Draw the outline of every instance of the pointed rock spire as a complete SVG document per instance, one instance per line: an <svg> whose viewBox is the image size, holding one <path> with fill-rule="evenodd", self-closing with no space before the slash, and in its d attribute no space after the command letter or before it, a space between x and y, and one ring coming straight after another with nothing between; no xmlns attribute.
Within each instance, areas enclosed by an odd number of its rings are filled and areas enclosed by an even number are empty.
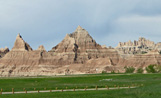
<svg viewBox="0 0 161 98"><path fill-rule="evenodd" d="M25 42L20 34L18 34L16 38L16 40L13 47L11 51L32 51L32 49L29 44Z"/></svg>
<svg viewBox="0 0 161 98"><path fill-rule="evenodd" d="M88 31L87 31L80 26L78 26L76 30L72 33L71 34L67 34L63 41L57 45L58 46L52 48L52 51L61 52L65 52L74 51L72 50L76 51L73 49L73 47L76 48L74 47L78 48L79 46L79 52L85 52L87 48L88 49L93 49L102 48L101 46L97 44L95 40L89 35Z"/></svg>
<svg viewBox="0 0 161 98"><path fill-rule="evenodd" d="M79 24L78 27L77 26L76 31L84 30Z"/></svg>
<svg viewBox="0 0 161 98"><path fill-rule="evenodd" d="M79 25L78 26L74 32L72 33L79 33L88 34L88 31L87 31Z"/></svg>
<svg viewBox="0 0 161 98"><path fill-rule="evenodd" d="M40 51L46 51L44 46L42 45L40 45L37 50Z"/></svg>
<svg viewBox="0 0 161 98"><path fill-rule="evenodd" d="M0 48L0 53L8 53L9 52L9 48L7 47L3 48Z"/></svg>
<svg viewBox="0 0 161 98"><path fill-rule="evenodd" d="M17 36L18 37L22 38L19 32Z"/></svg>

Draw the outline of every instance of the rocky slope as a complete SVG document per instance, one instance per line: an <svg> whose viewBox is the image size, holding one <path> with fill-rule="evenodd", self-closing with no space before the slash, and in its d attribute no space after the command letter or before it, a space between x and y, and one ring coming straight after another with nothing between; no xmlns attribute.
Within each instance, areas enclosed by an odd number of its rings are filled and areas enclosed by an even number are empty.
<svg viewBox="0 0 161 98"><path fill-rule="evenodd" d="M125 59L119 60L121 61L117 64L123 67L126 66L132 66L136 68L143 68L144 69L151 64L154 64L161 65L161 55L157 52L159 51L151 51L146 54L141 54L133 55L132 57Z"/></svg>
<svg viewBox="0 0 161 98"><path fill-rule="evenodd" d="M7 54L9 52L9 48L5 47L6 48L1 48L0 51L0 58L4 57L6 53Z"/></svg>
<svg viewBox="0 0 161 98"><path fill-rule="evenodd" d="M0 49L0 55L4 54L0 60L0 76L3 77L25 76L52 75L76 74L96 73L100 73L103 71L110 72L114 70L114 71L118 72L124 72L124 67L127 66L132 66L137 68L141 67L144 68L149 65L152 64L161 64L161 56L158 51L157 49L160 49L161 43L159 43L155 44L154 42L147 40L144 38L140 38L139 41L120 43L116 49L110 48L105 47L107 46L102 46L96 43L96 42L89 34L86 30L79 26L78 26L76 30L72 33L71 34L67 34L63 40L49 51L46 51L43 45L40 45L37 50L33 50L28 43L24 41L20 34L16 37L16 40L13 47L10 52L8 48L4 49ZM145 51L149 53L143 54L139 54L140 51Z"/></svg>
<svg viewBox="0 0 161 98"><path fill-rule="evenodd" d="M101 72L106 69L105 68L109 67L111 68L115 68L117 63L119 62L119 54L114 49L110 49L103 47L96 43L86 30L79 26L78 26L76 30L72 33L71 34L67 34L65 38L56 46L52 48L49 52L45 51L44 47L42 46L39 47L38 50L32 50L32 49L29 44L24 41L20 35L18 35L14 44L14 46L10 52L6 54L3 58L0 59L0 75L3 76L28 76L45 75L66 74L73 74L92 73ZM100 59L104 59L103 61ZM95 61L100 61L98 62Z"/></svg>

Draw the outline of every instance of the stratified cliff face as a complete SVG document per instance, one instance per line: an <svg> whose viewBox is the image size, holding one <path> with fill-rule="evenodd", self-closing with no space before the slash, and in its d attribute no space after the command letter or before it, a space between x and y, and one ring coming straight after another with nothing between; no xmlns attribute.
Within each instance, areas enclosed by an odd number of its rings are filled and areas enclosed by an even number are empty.
<svg viewBox="0 0 161 98"><path fill-rule="evenodd" d="M73 33L69 34L67 34L65 38L58 45L54 47L48 52L46 52L44 47L41 45L38 49L33 51L29 44L28 44L24 41L20 35L17 36L14 46L10 52L5 55L1 60L0 58L0 66L1 76L27 76L46 75L65 74L67 73L70 74L78 73L76 74L85 73L99 73L103 71L107 67L115 67L116 65L119 61L119 57L118 53L114 49L110 49L103 47L96 43L86 30L79 26L78 27ZM94 70L96 70L97 68L97 72L93 71ZM96 66L92 64L97 64ZM65 71L68 70L68 72ZM103 59L105 60L100 60ZM98 61L100 62L95 62Z"/></svg>
<svg viewBox="0 0 161 98"><path fill-rule="evenodd" d="M118 51L122 58L117 65L120 66L124 67L125 66L132 66L137 68L142 67L140 68L144 68L150 65L151 64L156 64L160 65L161 63L161 56L159 52L161 49L161 44L159 43L155 44L154 42L141 37L138 41L130 42L132 41L130 41L122 43L121 41L115 49Z"/></svg>
<svg viewBox="0 0 161 98"><path fill-rule="evenodd" d="M74 48L74 52L77 47L78 52L86 52L86 50L91 49L97 49L101 48L101 46L97 44L85 29L84 29L80 26L78 26L76 30L72 33L71 34L67 34L63 41L55 47L54 46L53 51L55 48L56 52L71 52ZM63 49L65 50L62 50Z"/></svg>
<svg viewBox="0 0 161 98"><path fill-rule="evenodd" d="M134 42L129 41L127 42L120 42L117 47L122 47L135 46L143 46L150 47L154 47L155 43L152 41L146 39L142 37L141 38L140 37L138 41L135 40Z"/></svg>
<svg viewBox="0 0 161 98"><path fill-rule="evenodd" d="M74 30L76 31L69 35L72 39L73 37L75 41L75 43L78 47L79 45L78 50L80 52L86 52L86 50L91 49L99 49L102 47L100 45L96 43L96 42L89 34L86 30L79 26L78 26L76 30Z"/></svg>
<svg viewBox="0 0 161 98"><path fill-rule="evenodd" d="M67 34L63 41L60 43L50 51L53 51L58 54L62 54L63 53L67 55L68 55L69 61L72 63L85 64L86 61L90 59L103 58L108 57L112 58L114 57L113 61L115 65L117 64L118 60L118 54L116 50L112 49L103 48L98 44L96 42L89 34L86 30L79 26L78 26L76 30L74 30L76 31L70 34Z"/></svg>
<svg viewBox="0 0 161 98"><path fill-rule="evenodd" d="M161 55L157 52L159 51L154 50L147 53L148 54L143 54L133 55L132 57L125 59L119 60L121 61L117 64L123 67L126 66L132 66L136 68L144 68L150 65L150 64L154 64L161 65Z"/></svg>
<svg viewBox="0 0 161 98"><path fill-rule="evenodd" d="M156 44L152 41L146 39L142 37L137 41L135 39L134 42L129 41L127 42L120 42L116 48L114 49L116 49L122 54L142 54L152 51L150 50L154 50L158 49L156 50L161 51L161 44L159 43Z"/></svg>
<svg viewBox="0 0 161 98"><path fill-rule="evenodd" d="M107 48L96 43L96 42L89 34L86 30L79 26L78 26L76 30L72 33L71 34L67 34L63 40L56 46L51 49L48 53L45 49L43 45L40 45L37 50L32 50L32 49L29 44L24 41L20 34L16 37L16 40L12 49L9 52L9 49L0 49L0 56L3 58L0 58L0 76L4 77L15 76L29 76L46 75L69 74L75 74L96 73L100 73L103 71L110 72L114 70L115 71L124 72L124 67L127 66L132 66L137 68L141 67L145 68L147 66L151 64L161 64L161 56L158 51L158 50L161 45L160 43L155 44L154 42L141 38L133 43L130 41L126 43L120 43L118 47L115 49L111 48ZM136 54L133 52L138 52L143 51L147 50L148 54ZM1 56L3 52L4 54L5 55Z"/></svg>

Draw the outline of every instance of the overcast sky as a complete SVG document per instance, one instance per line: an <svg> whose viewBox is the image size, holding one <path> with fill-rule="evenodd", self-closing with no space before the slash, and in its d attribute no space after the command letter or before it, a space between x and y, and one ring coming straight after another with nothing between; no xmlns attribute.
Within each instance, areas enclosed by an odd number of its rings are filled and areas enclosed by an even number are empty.
<svg viewBox="0 0 161 98"><path fill-rule="evenodd" d="M67 33L73 33L79 24L81 26L89 32L91 36L95 39L98 44L109 46L113 46L113 47L117 46L118 42L124 42L130 40L136 40L140 37L144 37L148 39L152 40L156 42L161 42L161 0L0 0L0 48L7 46L11 49L13 47L17 34L20 33L25 41L30 44L33 49L37 49L39 45L44 45L47 50L49 50L60 42L61 42Z"/></svg>

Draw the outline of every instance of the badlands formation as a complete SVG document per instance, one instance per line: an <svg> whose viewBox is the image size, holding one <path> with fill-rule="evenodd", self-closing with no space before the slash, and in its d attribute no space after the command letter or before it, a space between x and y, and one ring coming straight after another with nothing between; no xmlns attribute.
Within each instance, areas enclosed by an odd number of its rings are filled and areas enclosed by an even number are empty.
<svg viewBox="0 0 161 98"><path fill-rule="evenodd" d="M141 54L150 52L152 50L156 50L161 51L161 43L158 43L156 44L152 41L146 39L142 37L137 41L135 39L134 42L131 42L131 40L127 42L120 42L116 48L119 52L120 50L120 53L125 54Z"/></svg>
<svg viewBox="0 0 161 98"><path fill-rule="evenodd" d="M9 48L5 47L6 48L0 48L0 58L4 57L6 53L10 52L9 51Z"/></svg>
<svg viewBox="0 0 161 98"><path fill-rule="evenodd" d="M103 71L110 72L114 70L115 71L124 72L124 66L133 66L137 68L141 67L144 68L149 65L152 64L160 64L161 58L160 60L161 57L157 49L159 49L160 45L158 42L158 44L154 44L154 42L152 42L143 38L139 39L139 41L123 43L119 43L119 44L115 49L113 48L108 48L104 46L99 45L89 34L86 30L79 26L78 26L76 30L72 33L71 34L67 34L63 40L56 46L51 49L50 51L46 51L43 45L39 46L37 50L33 50L28 43L24 41L20 34L16 37L16 40L13 47L9 52L9 48L4 49L0 49L0 76L3 77L27 76L32 76L47 75L51 76L53 75L76 74L99 73ZM143 49L147 49L146 54L143 54L139 51L146 51ZM124 55L129 55L127 56Z"/></svg>

